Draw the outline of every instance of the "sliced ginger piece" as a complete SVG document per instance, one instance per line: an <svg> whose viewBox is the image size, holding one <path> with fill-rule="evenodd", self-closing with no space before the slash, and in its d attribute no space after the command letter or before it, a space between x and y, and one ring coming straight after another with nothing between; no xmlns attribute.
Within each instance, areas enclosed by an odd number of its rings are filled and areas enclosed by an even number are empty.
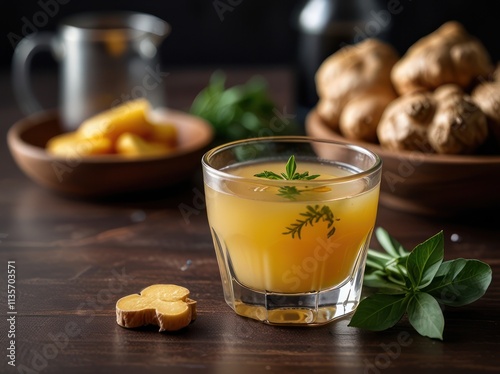
<svg viewBox="0 0 500 374"><path fill-rule="evenodd" d="M104 137L108 138L114 143L120 135L124 133L132 133L142 137L149 137L152 133L152 125L148 119L151 107L147 100L142 98L125 102L111 109L104 111L93 116L84 121L79 127L77 131L85 138L99 138Z"/></svg>
<svg viewBox="0 0 500 374"><path fill-rule="evenodd" d="M130 156L158 156L167 154L171 152L172 148L166 144L162 143L148 141L134 134L130 133L125 133L120 135L115 144L116 152L119 154Z"/></svg>
<svg viewBox="0 0 500 374"><path fill-rule="evenodd" d="M169 284L156 284L143 289L140 294L134 294L126 296L118 300L116 304L116 314L117 322L120 326L128 328L134 328L153 324L159 326L159 331L174 331L179 330L187 326L196 319L196 301L189 298L190 293L188 289L177 285Z"/></svg>
<svg viewBox="0 0 500 374"><path fill-rule="evenodd" d="M112 142L107 138L95 138L89 139L81 137L78 132L68 132L52 137L47 143L46 148L49 153L54 155L68 157L79 157L91 155L99 155L112 153Z"/></svg>

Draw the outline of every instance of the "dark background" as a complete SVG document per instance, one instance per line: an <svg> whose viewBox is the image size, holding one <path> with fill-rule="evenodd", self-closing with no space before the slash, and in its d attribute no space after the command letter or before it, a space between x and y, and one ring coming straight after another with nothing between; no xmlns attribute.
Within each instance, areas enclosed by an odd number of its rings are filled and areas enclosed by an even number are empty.
<svg viewBox="0 0 500 374"><path fill-rule="evenodd" d="M300 42L296 16L307 0L137 0L1 0L0 11L0 79L8 79L11 68L12 55L16 42L33 31L33 26L38 32L55 31L60 20L69 15L89 11L124 10L143 12L155 15L170 23L173 30L161 46L160 61L164 69L189 68L197 67L212 68L260 66L264 67L281 66L289 67L296 72L294 86L298 111L304 113L316 103L317 99L312 73L320 63L314 60L313 52L309 50L305 52L305 63L310 65L306 78L297 65ZM447 21L454 20L461 22L468 32L481 40L494 61L500 61L500 43L498 39L498 15L493 1L478 0L330 0L337 8L333 18L339 18L344 13L343 8L357 4L365 9L366 21L378 24L376 15L389 9L399 8L398 14L389 15L390 23L376 30L362 29L368 32L363 36L375 36L393 45L401 55L418 39L430 33ZM55 71L57 64L49 53L38 53L33 60L33 70L42 75L47 69ZM0 97L10 96L11 92L1 92ZM352 24L346 28L353 30ZM311 47L308 40L306 46ZM333 24L339 24L338 19Z"/></svg>
<svg viewBox="0 0 500 374"><path fill-rule="evenodd" d="M22 30L25 20L33 21L37 12L43 11L43 5L56 4L58 9L38 31L49 31L54 29L61 18L77 12L99 10L134 10L153 14L168 21L172 26L172 32L162 47L162 62L171 66L275 64L284 65L293 63L295 56L296 34L293 21L296 10L305 1L295 0L179 0L175 1L141 0L30 0L2 0L0 15L1 34L0 45L0 67L9 69L13 48L12 44L8 39L8 34L22 36ZM496 62L500 59L500 43L498 39L498 14L494 5L495 1L477 0L398 0L403 11L391 17L391 27L387 27L381 38L392 43L401 53L420 37L434 30L447 20L455 19L463 23L469 32L482 40ZM214 7L218 4L225 4L231 9L224 12L221 18ZM383 9L396 0L381 0L376 3ZM50 64L49 58L39 58L41 64ZM364 5L370 2L359 1Z"/></svg>

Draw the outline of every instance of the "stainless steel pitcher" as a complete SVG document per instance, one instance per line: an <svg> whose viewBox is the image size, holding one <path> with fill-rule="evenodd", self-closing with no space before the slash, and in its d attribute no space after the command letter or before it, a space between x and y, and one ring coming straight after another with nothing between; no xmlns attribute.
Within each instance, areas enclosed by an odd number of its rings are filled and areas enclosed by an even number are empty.
<svg viewBox="0 0 500 374"><path fill-rule="evenodd" d="M67 130L74 130L86 118L128 100L143 97L148 99L153 107L165 106L165 78L167 74L161 71L158 49L161 43L170 32L170 24L152 15L132 12L80 13L61 22L56 33L42 32L29 35L19 42L14 53L12 64L12 75L14 91L19 105L26 115L43 109L33 93L30 82L31 60L37 52L44 49L52 51L54 57L60 63L59 86L59 107L62 126Z"/></svg>

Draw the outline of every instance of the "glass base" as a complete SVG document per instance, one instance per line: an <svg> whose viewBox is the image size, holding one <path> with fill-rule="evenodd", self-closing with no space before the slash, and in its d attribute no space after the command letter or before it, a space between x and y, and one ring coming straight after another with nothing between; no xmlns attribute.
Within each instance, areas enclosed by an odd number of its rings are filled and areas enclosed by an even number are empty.
<svg viewBox="0 0 500 374"><path fill-rule="evenodd" d="M341 284L330 288L314 292L286 293L258 290L247 287L238 280L235 274L230 256L214 230L213 235L219 269L223 287L225 302L239 315L251 318L268 324L288 326L312 326L323 325L351 314L355 311L361 299L362 287L368 245L371 237L370 232L357 256L351 276Z"/></svg>
<svg viewBox="0 0 500 374"><path fill-rule="evenodd" d="M361 294L361 285L357 277L337 287L317 292L294 294L283 294L279 293L255 291L243 285L233 278L230 285L234 298L226 292L226 303L239 315L255 319L268 324L296 326L301 325L313 326L326 324L354 312L359 302Z"/></svg>

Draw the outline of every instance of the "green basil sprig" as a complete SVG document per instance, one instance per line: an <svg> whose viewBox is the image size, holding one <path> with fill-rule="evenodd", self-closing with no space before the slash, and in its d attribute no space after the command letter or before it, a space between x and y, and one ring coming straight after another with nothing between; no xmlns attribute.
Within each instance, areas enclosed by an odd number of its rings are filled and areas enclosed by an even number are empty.
<svg viewBox="0 0 500 374"><path fill-rule="evenodd" d="M410 323L420 335L442 340L445 322L441 306L459 307L473 302L482 297L491 283L492 273L490 266L478 260L460 258L444 262L444 239L442 231L418 245L410 253L383 228L377 228L374 233L386 253L369 249L367 259L364 280L364 286L378 289L378 291L362 300L348 325L375 331L385 330L395 325L406 313Z"/></svg>
<svg viewBox="0 0 500 374"><path fill-rule="evenodd" d="M287 113L286 107L279 108L270 94L268 83L265 79L259 76L253 76L245 83L226 87L226 74L221 70L217 70L211 75L208 85L199 92L191 104L190 113L205 119L213 126L215 134L215 141L218 143L254 137L285 135L297 135L301 133L299 124L295 119L295 114Z"/></svg>

